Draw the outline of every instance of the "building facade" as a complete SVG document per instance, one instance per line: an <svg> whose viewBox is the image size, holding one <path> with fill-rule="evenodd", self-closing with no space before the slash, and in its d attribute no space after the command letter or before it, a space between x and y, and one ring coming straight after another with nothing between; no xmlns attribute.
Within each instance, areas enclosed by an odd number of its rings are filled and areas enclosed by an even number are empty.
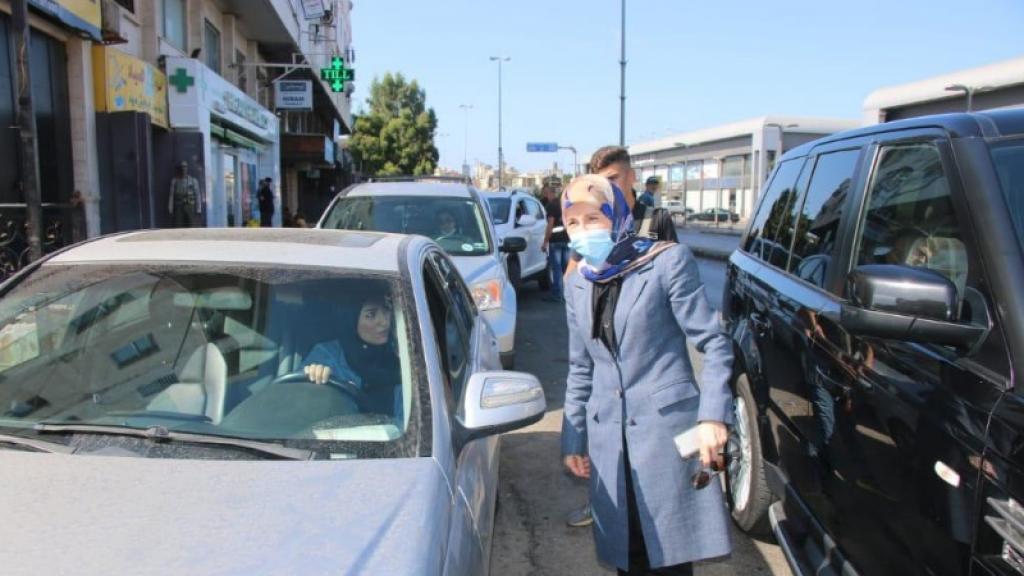
<svg viewBox="0 0 1024 576"><path fill-rule="evenodd" d="M91 177L95 171L95 155L92 87L91 83L92 45L101 42L101 12L98 0L68 0L54 1L30 0L28 56L36 130L38 184L42 199L44 249L51 250L70 241L73 230L78 236L97 231L95 215L98 196ZM5 129L16 124L17 62L11 27L11 4L6 0L0 0L0 125L5 128L0 134L0 208L0 275L5 276L25 262L27 257L26 216L27 204L22 184L21 151L18 131ZM86 205L72 208L72 198L76 189L85 197ZM94 214L87 232L84 216L87 212Z"/></svg>
<svg viewBox="0 0 1024 576"><path fill-rule="evenodd" d="M856 127L857 121L840 119L778 116L766 116L706 129L682 133L652 141L636 143L628 146L639 187L651 176L657 177L661 183L660 202L667 200L681 201L689 209L699 212L712 208L724 208L737 213L745 220L755 207L761 185L779 156L790 149L829 134Z"/></svg>
<svg viewBox="0 0 1024 576"><path fill-rule="evenodd" d="M202 188L202 213L197 226L244 226L260 220L256 192L260 178L273 179L276 226L282 223L283 204L299 211L303 198L303 177L326 173L313 188L329 180L344 181L346 156L335 146L339 136L351 132L351 83L336 93L318 74L337 57L352 67L350 0L28 0L31 33L29 53L37 131L39 177L45 228L44 249L53 249L74 240L107 232L172 225L168 202L174 169L184 160ZM0 158L13 159L0 164L0 270L15 270L25 259L25 206L16 130L0 136ZM16 58L11 44L10 0L0 0L0 126L15 125ZM278 79L308 79L313 97L307 110L275 110ZM314 138L313 160L287 155L289 137Z"/></svg>
<svg viewBox="0 0 1024 576"><path fill-rule="evenodd" d="M1024 106L1024 57L964 70L904 84L881 88L871 93L865 100L863 106L864 124L874 124L925 115L968 111L968 97L971 110L979 110L1020 107Z"/></svg>

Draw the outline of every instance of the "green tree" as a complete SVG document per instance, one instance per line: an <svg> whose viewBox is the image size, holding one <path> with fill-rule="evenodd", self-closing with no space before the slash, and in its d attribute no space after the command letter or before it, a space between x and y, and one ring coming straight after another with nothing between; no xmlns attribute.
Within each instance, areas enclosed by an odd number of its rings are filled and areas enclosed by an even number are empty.
<svg viewBox="0 0 1024 576"><path fill-rule="evenodd" d="M433 110L426 107L426 95L415 80L409 82L400 74L388 73L372 82L367 103L368 111L356 118L350 149L362 173L382 176L402 174L431 174L435 169L439 156L434 140L438 120Z"/></svg>

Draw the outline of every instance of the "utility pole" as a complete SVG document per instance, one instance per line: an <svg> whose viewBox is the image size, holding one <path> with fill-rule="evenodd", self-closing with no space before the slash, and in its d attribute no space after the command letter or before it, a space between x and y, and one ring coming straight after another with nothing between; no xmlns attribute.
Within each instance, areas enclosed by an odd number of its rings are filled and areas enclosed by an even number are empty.
<svg viewBox="0 0 1024 576"><path fill-rule="evenodd" d="M474 106L470 104L460 104L459 106L464 112L465 119L464 126L464 156L463 165L464 167L468 166L467 162L468 158L468 134L469 116L469 112Z"/></svg>
<svg viewBox="0 0 1024 576"><path fill-rule="evenodd" d="M625 103L626 97L625 93L626 49L626 42L625 38L626 30L625 24L626 20L626 0L621 0L621 47L620 70L620 121L619 146L625 146Z"/></svg>
<svg viewBox="0 0 1024 576"><path fill-rule="evenodd" d="M503 160L502 137L502 63L510 60L510 57L491 56L489 60L498 62L498 188L500 191L503 187Z"/></svg>
<svg viewBox="0 0 1024 576"><path fill-rule="evenodd" d="M42 231L41 195L39 190L38 155L36 136L36 122L31 91L31 72L29 42L29 27L26 0L12 0L11 32L15 54L15 65L11 70L13 82L17 88L17 96L14 103L20 147L19 153L21 184L27 208L27 216L29 255L32 261L38 260L42 255L41 239Z"/></svg>

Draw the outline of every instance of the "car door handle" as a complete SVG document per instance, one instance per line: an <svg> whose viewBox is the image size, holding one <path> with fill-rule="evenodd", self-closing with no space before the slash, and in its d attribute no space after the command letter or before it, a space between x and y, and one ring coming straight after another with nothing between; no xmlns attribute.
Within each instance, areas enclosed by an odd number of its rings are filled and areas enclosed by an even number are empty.
<svg viewBox="0 0 1024 576"><path fill-rule="evenodd" d="M761 315L757 313L753 313L748 316L758 336L763 337L769 333L771 327L770 322Z"/></svg>
<svg viewBox="0 0 1024 576"><path fill-rule="evenodd" d="M851 390L851 386L845 384L829 375L826 370L819 366L815 366L815 375L818 382L823 388L836 395L848 396Z"/></svg>

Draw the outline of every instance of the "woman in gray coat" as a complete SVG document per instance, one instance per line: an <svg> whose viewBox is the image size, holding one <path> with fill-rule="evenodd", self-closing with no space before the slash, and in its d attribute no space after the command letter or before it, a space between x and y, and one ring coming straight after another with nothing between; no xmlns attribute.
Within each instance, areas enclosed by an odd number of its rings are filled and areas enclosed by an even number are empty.
<svg viewBox="0 0 1024 576"><path fill-rule="evenodd" d="M576 178L563 193L563 218L573 248L585 261L567 282L566 295L570 348L570 366L564 410L562 449L565 465L578 477L589 478L595 542L599 560L618 567L620 574L692 574L692 561L728 555L730 546L727 515L719 483L712 480L713 472L724 468L723 450L731 417L732 399L729 384L732 368L731 344L705 294L694 258L687 248L671 242L657 242L633 235L631 217L622 192L600 176L589 175ZM699 457L681 458L673 437L694 428ZM699 386L694 375L687 349L688 340L704 353L704 368Z"/></svg>

